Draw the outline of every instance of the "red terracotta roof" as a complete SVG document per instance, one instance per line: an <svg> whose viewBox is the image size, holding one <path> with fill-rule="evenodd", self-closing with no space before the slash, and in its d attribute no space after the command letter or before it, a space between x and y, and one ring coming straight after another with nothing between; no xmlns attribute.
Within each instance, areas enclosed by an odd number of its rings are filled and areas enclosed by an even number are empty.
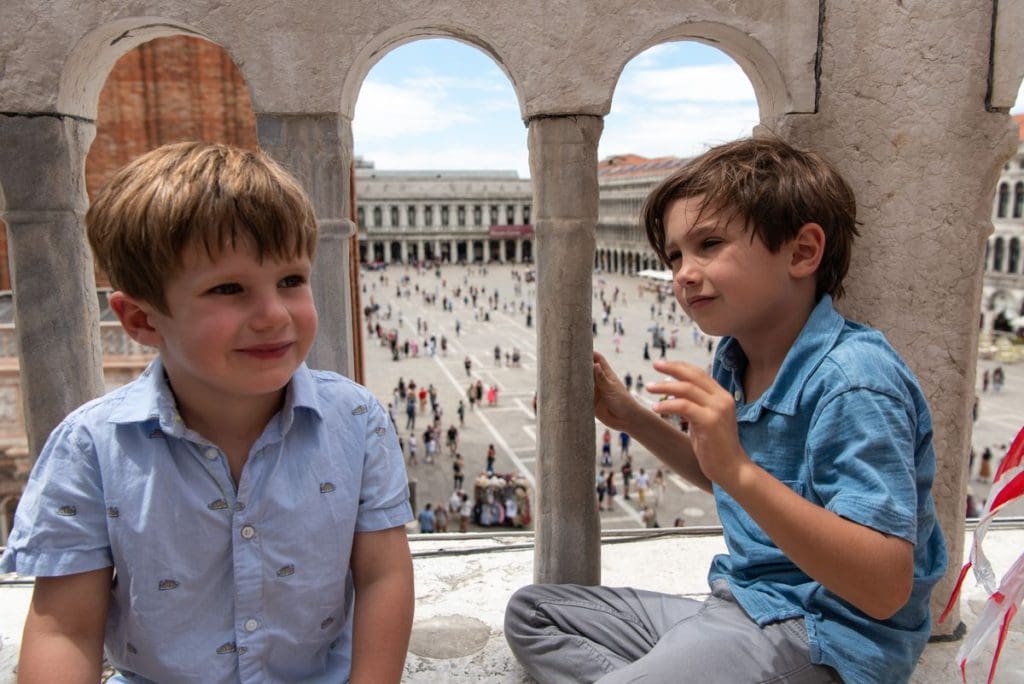
<svg viewBox="0 0 1024 684"><path fill-rule="evenodd" d="M686 160L678 157L669 156L650 158L632 154L624 154L609 157L600 161L597 169L599 177L620 176L638 176L655 174L664 175L670 170L682 166Z"/></svg>

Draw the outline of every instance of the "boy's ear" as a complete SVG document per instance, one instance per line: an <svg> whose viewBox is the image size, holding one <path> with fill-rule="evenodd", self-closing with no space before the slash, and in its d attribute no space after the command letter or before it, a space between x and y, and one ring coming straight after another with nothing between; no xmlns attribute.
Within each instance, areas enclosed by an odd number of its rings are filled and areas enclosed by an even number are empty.
<svg viewBox="0 0 1024 684"><path fill-rule="evenodd" d="M154 309L150 304L119 291L114 291L108 297L108 304L117 316L126 333L134 340L146 346L159 347L162 340L160 333L151 323L150 318Z"/></svg>
<svg viewBox="0 0 1024 684"><path fill-rule="evenodd" d="M790 271L791 276L795 278L813 277L817 270L824 255L825 241L824 231L818 223L806 223L799 228L797 236L791 241L790 248L791 258Z"/></svg>

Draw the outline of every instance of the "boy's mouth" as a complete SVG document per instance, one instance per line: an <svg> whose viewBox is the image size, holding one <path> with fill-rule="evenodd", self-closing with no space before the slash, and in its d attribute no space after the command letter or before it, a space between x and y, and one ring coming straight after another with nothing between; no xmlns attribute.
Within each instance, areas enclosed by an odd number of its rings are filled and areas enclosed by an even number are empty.
<svg viewBox="0 0 1024 684"><path fill-rule="evenodd" d="M269 359L278 358L284 355L290 350L294 343L290 342L284 342L256 345L238 350L241 352L259 359Z"/></svg>
<svg viewBox="0 0 1024 684"><path fill-rule="evenodd" d="M711 296L699 295L687 298L686 303L687 307L692 309L694 308L698 308L714 299L715 298Z"/></svg>

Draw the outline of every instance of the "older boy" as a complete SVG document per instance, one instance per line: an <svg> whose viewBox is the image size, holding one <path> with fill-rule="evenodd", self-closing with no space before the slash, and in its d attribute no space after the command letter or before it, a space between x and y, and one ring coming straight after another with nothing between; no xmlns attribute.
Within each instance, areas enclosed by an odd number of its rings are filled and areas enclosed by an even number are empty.
<svg viewBox="0 0 1024 684"><path fill-rule="evenodd" d="M109 304L132 339L159 350L159 356L137 380L74 411L54 430L36 464L22 500L1 569L37 577L23 641L18 677L24 682L97 682L104 652L118 672L114 681L290 682L399 681L412 620L412 569L404 526L411 518L402 459L388 415L366 389L336 374L310 370L303 364L318 325L309 280L317 233L312 207L296 182L266 156L217 145L184 143L157 148L120 171L95 201L86 218L89 239L100 265L116 289Z"/></svg>
<svg viewBox="0 0 1024 684"><path fill-rule="evenodd" d="M595 412L611 429L627 430L669 466L715 496L729 554L716 557L709 571L711 595L705 602L635 590L566 585L525 587L512 598L506 617L506 638L524 665L539 681L752 682L900 682L908 679L930 633L929 594L947 565L930 491L935 468L929 411L916 379L879 332L844 319L833 309L832 296L840 296L856 231L854 195L838 173L820 157L772 139L740 140L708 151L662 183L647 200L643 217L652 247L672 269L675 297L706 334L722 336L710 377L694 365L661 361L654 368L671 379L647 385L649 392L669 396L650 411L629 394L602 357L595 353ZM658 414L678 415L690 425L688 437Z"/></svg>

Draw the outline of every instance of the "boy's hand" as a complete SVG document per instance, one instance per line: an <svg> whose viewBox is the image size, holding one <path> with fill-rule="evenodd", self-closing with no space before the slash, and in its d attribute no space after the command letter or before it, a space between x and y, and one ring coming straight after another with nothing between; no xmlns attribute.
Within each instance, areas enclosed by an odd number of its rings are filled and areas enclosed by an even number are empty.
<svg viewBox="0 0 1024 684"><path fill-rule="evenodd" d="M607 426L615 430L622 431L627 430L631 417L640 406L639 402L631 395L611 368L606 359L599 353L595 351L593 355L594 395L594 409L596 417Z"/></svg>
<svg viewBox="0 0 1024 684"><path fill-rule="evenodd" d="M689 423L689 437L695 456L704 475L712 481L724 486L736 477L741 466L750 461L739 441L733 397L712 378L697 366L682 362L658 361L654 362L654 369L675 379L646 384L649 392L669 396L653 407L660 414L677 415Z"/></svg>

